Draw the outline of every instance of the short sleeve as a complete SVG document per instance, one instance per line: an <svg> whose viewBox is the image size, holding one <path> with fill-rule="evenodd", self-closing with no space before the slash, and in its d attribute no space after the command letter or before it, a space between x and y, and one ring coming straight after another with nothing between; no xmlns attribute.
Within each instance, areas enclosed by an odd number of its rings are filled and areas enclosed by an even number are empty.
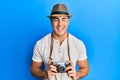
<svg viewBox="0 0 120 80"><path fill-rule="evenodd" d="M38 41L35 45L33 52L32 60L36 62L42 62L43 61L42 58L41 53L41 49L39 45L38 46Z"/></svg>
<svg viewBox="0 0 120 80"><path fill-rule="evenodd" d="M77 59L78 61L87 59L86 48L83 42L81 41L80 40L77 44L78 54L78 58Z"/></svg>

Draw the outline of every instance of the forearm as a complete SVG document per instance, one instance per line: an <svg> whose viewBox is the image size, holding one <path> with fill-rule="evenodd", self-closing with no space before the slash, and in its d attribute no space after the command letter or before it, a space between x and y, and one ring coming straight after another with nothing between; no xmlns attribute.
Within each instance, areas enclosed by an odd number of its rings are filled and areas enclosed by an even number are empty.
<svg viewBox="0 0 120 80"><path fill-rule="evenodd" d="M31 71L32 75L33 75L39 78L47 78L46 71L42 71L41 69L37 68L31 68Z"/></svg>
<svg viewBox="0 0 120 80"><path fill-rule="evenodd" d="M83 68L79 70L76 74L77 79L85 77L88 73L90 69L88 68Z"/></svg>

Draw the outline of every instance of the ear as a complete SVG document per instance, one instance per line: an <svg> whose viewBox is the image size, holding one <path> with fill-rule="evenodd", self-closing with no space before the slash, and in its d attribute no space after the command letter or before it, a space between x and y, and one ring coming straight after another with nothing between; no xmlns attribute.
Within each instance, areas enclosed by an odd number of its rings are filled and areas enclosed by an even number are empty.
<svg viewBox="0 0 120 80"><path fill-rule="evenodd" d="M52 25L52 18L50 18L50 21Z"/></svg>
<svg viewBox="0 0 120 80"><path fill-rule="evenodd" d="M69 26L70 19L68 16L68 24Z"/></svg>

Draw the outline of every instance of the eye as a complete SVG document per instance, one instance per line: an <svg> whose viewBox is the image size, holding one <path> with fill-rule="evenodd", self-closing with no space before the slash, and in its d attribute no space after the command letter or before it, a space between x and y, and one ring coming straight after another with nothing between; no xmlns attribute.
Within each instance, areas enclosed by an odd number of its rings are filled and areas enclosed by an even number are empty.
<svg viewBox="0 0 120 80"><path fill-rule="evenodd" d="M67 18L62 18L62 21L67 21Z"/></svg>
<svg viewBox="0 0 120 80"><path fill-rule="evenodd" d="M58 21L58 18L52 18L52 21Z"/></svg>

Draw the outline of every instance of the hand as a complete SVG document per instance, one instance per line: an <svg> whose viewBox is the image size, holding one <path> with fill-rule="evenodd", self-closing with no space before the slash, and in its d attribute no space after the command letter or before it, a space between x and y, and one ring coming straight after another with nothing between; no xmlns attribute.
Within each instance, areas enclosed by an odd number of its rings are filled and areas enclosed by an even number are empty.
<svg viewBox="0 0 120 80"><path fill-rule="evenodd" d="M72 62L73 61L66 61L70 63L70 64L66 69L65 71L67 72L68 76L72 78L72 80L77 80L76 75L76 71Z"/></svg>
<svg viewBox="0 0 120 80"><path fill-rule="evenodd" d="M57 71L57 70L56 66L53 66L52 63L54 61L50 60L49 59L48 64L49 64L47 68L47 76L49 80L51 77L56 75Z"/></svg>

